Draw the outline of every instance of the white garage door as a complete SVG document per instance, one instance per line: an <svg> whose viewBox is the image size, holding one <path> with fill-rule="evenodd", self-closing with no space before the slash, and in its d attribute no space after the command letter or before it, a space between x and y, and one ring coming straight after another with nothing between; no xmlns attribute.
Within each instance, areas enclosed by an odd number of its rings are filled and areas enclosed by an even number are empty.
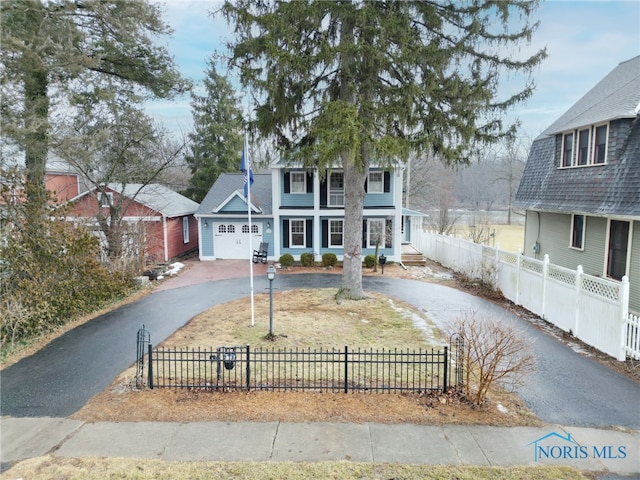
<svg viewBox="0 0 640 480"><path fill-rule="evenodd" d="M261 224L252 224L250 228L248 223L216 223L214 226L214 254L216 258L225 259L249 259L252 255L252 249L258 249L260 243L262 239L262 228Z"/></svg>

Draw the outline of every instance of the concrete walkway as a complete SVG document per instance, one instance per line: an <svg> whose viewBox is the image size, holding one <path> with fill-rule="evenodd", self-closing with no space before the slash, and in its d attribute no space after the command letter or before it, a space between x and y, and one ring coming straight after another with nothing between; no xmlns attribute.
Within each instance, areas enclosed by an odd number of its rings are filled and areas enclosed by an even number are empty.
<svg viewBox="0 0 640 480"><path fill-rule="evenodd" d="M4 466L23 459L49 454L60 457L80 458L89 456L158 459L169 461L303 461L308 462L341 461L411 464L499 466L526 465L565 465L586 471L628 476L640 474L640 433L560 426L555 425L542 428L520 427L501 428L486 426L427 426L407 424L287 423L274 422L264 423L203 422L199 423L102 422L88 423L58 418L3 418L1 431L2 461Z"/></svg>

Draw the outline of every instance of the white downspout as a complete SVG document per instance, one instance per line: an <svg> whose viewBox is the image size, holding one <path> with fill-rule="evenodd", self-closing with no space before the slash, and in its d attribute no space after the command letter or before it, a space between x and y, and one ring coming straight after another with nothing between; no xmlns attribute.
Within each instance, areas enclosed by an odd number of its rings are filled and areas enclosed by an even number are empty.
<svg viewBox="0 0 640 480"><path fill-rule="evenodd" d="M163 213L162 217L163 231L164 258L164 262L167 262L169 258L168 255L168 239L167 228L166 217Z"/></svg>

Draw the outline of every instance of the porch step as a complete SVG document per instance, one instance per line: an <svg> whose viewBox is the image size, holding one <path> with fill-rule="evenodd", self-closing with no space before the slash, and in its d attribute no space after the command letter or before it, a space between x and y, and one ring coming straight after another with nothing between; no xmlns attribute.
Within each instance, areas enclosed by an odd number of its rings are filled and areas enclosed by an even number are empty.
<svg viewBox="0 0 640 480"><path fill-rule="evenodd" d="M426 261L421 253L403 253L401 256L401 261L404 265L411 266L426 266L427 262Z"/></svg>

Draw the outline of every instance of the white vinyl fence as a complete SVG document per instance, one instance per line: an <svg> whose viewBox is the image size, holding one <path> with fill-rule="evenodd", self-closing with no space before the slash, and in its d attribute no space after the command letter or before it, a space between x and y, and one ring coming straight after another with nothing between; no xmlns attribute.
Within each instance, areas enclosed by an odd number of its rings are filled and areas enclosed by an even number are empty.
<svg viewBox="0 0 640 480"><path fill-rule="evenodd" d="M622 361L629 357L640 359L640 317L628 312L629 294L629 284L626 276L619 282L585 274L580 266L575 271L551 264L547 255L539 260L453 237L427 232L415 232L412 242L425 256L455 271L463 273L472 278L479 278L490 282L501 291L506 298L523 307L601 351Z"/></svg>

